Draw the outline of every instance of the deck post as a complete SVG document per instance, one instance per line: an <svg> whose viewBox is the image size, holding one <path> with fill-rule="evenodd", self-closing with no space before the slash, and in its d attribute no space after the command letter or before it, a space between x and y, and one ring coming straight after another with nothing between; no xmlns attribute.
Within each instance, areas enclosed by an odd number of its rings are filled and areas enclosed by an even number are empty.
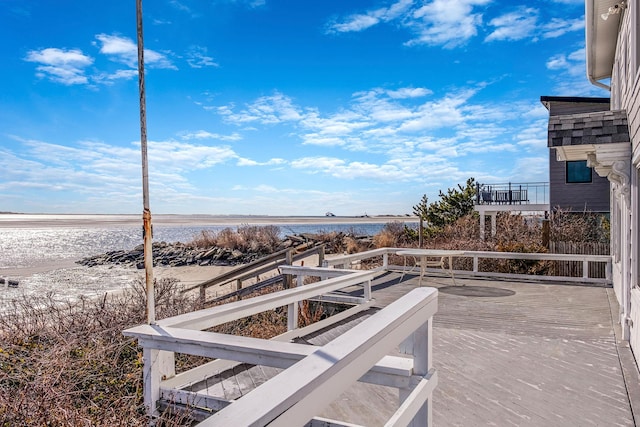
<svg viewBox="0 0 640 427"><path fill-rule="evenodd" d="M292 250L290 249L286 251L285 260L284 264L289 266L293 265L293 259ZM292 276L287 274L288 275L284 275L284 288L289 290L292 286Z"/></svg>
<svg viewBox="0 0 640 427"><path fill-rule="evenodd" d="M400 347L401 352L407 354L412 354L414 360L413 375L423 376L427 375L433 364L432 343L432 333L433 319L431 316L428 320L411 334ZM432 405L433 405L431 397L429 397L418 412L408 427L423 427L432 426ZM413 390L412 388L404 389L399 389L399 400L401 404L408 398Z"/></svg>
<svg viewBox="0 0 640 427"><path fill-rule="evenodd" d="M288 304L287 309L287 327L288 331L293 331L291 330L297 329L298 323L298 307L302 307L302 301L296 302ZM298 274L296 281L296 287L300 287L304 285L304 280L305 276L302 274Z"/></svg>
<svg viewBox="0 0 640 427"><path fill-rule="evenodd" d="M479 272L478 271L479 258L478 255L474 255L473 258L473 272L475 273Z"/></svg>
<svg viewBox="0 0 640 427"><path fill-rule="evenodd" d="M497 230L496 224L497 212L493 211L495 212L491 212L491 235L493 238L496 234L496 230Z"/></svg>
<svg viewBox="0 0 640 427"><path fill-rule="evenodd" d="M371 289L371 280L367 280L364 285L364 297L365 301L371 301L372 296L370 295L372 294Z"/></svg>
<svg viewBox="0 0 640 427"><path fill-rule="evenodd" d="M588 278L589 276L589 262L585 260L583 262L583 278Z"/></svg>
<svg viewBox="0 0 640 427"><path fill-rule="evenodd" d="M157 407L157 403L160 397L160 385L161 381L175 376L175 357L173 352L157 350L146 347L143 349L144 373L144 386L143 390L144 396L144 403L148 413L151 417L155 417L159 415Z"/></svg>
<svg viewBox="0 0 640 427"><path fill-rule="evenodd" d="M321 245L318 250L318 265L319 267L324 265L325 255L325 246L323 245Z"/></svg>
<svg viewBox="0 0 640 427"><path fill-rule="evenodd" d="M388 253L385 252L383 255L383 268L386 272L388 269L389 262L388 259Z"/></svg>

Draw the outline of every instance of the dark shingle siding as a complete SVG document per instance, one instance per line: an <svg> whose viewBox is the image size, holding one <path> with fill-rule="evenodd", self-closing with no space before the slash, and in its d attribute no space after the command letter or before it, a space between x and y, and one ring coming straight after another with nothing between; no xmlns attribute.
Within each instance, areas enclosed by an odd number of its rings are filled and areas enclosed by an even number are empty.
<svg viewBox="0 0 640 427"><path fill-rule="evenodd" d="M590 144L603 144L617 142L630 142L626 112L622 111L595 111L597 112L571 114L569 115L551 116L549 120L548 131L548 146L551 147L571 145Z"/></svg>

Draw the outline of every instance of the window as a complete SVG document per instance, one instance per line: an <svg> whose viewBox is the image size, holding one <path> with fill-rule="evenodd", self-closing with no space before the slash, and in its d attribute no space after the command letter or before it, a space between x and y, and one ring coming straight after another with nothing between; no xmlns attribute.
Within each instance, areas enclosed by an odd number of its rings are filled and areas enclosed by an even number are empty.
<svg viewBox="0 0 640 427"><path fill-rule="evenodd" d="M582 161L566 161L566 183L590 183L592 180L592 173L591 168L587 167L587 161L586 160Z"/></svg>

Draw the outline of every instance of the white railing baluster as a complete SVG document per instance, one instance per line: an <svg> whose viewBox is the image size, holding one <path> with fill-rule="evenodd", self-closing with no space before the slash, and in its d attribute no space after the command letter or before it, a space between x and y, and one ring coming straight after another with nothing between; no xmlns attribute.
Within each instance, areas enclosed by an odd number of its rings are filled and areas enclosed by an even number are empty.
<svg viewBox="0 0 640 427"><path fill-rule="evenodd" d="M143 387L144 403L148 413L154 416L158 416L157 403L160 397L160 385L161 381L171 378L175 375L175 353L171 351L163 351L146 347L143 350Z"/></svg>

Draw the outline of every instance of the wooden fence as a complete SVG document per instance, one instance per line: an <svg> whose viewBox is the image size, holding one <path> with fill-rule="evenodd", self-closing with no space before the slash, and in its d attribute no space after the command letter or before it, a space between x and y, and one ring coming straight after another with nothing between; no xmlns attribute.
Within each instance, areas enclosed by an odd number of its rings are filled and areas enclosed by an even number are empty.
<svg viewBox="0 0 640 427"><path fill-rule="evenodd" d="M551 241L549 244L549 252L555 254L601 255L610 255L610 245L606 243L576 242L565 242L561 241L555 242ZM582 276L583 263L580 261L557 261L553 263L554 275L578 277ZM606 278L606 264L594 262L589 262L589 269L591 277L596 278Z"/></svg>

